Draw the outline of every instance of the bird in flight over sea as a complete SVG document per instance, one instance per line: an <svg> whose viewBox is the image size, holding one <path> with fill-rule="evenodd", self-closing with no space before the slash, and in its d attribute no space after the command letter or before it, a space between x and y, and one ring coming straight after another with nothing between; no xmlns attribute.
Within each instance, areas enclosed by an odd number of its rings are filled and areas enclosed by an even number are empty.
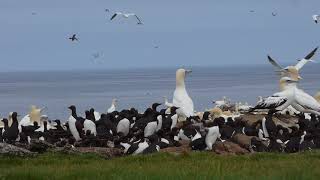
<svg viewBox="0 0 320 180"><path fill-rule="evenodd" d="M77 39L76 34L73 34L72 37L70 37L68 38L72 41L78 41L78 37Z"/></svg>
<svg viewBox="0 0 320 180"><path fill-rule="evenodd" d="M317 23L320 21L320 15L313 15L312 17L316 24Z"/></svg>
<svg viewBox="0 0 320 180"><path fill-rule="evenodd" d="M314 61L310 59L315 55L315 54L318 48L313 49L309 54L300 60L299 60L297 64L293 66L283 67L280 65L273 59L269 56L268 57L269 62L273 65L276 70L276 72L278 72L283 75L287 75L289 69L290 70L295 69L295 72L296 70L298 74L299 72L299 70L308 62L312 62Z"/></svg>
<svg viewBox="0 0 320 180"><path fill-rule="evenodd" d="M116 12L111 18L110 20L112 20L117 16L121 16L125 18L128 18L132 16L136 18L138 22L137 23L137 24L142 25L143 24L140 19L136 14L132 13L128 13Z"/></svg>

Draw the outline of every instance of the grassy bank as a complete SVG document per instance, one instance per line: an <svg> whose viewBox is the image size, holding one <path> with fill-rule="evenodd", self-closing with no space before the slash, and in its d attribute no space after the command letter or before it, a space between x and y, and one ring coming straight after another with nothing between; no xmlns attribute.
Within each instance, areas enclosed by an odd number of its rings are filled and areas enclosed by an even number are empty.
<svg viewBox="0 0 320 180"><path fill-rule="evenodd" d="M176 155L161 153L147 156L125 157L108 160L101 159L100 157L92 154L75 155L55 154L45 154L32 158L6 157L0 156L0 179L92 179L188 179L284 179L318 179L320 176L320 152L312 152L296 154L260 154L237 156L221 156L203 152L201 153L193 153L180 155Z"/></svg>

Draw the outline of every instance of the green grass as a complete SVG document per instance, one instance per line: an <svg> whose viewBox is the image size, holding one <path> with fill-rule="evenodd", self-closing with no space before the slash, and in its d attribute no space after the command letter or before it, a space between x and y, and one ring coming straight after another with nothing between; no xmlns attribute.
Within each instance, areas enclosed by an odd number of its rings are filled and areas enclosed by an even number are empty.
<svg viewBox="0 0 320 180"><path fill-rule="evenodd" d="M43 180L52 179L152 179L231 179L314 179L320 179L320 152L311 152L295 154L260 154L236 156L223 156L205 152L196 152L188 154L176 155L161 153L145 156L134 156L117 158L110 160L106 160L96 155L91 154L73 155L46 153L33 158L6 157L0 156L0 179L21 179L25 180L30 179L34 180L39 179Z"/></svg>

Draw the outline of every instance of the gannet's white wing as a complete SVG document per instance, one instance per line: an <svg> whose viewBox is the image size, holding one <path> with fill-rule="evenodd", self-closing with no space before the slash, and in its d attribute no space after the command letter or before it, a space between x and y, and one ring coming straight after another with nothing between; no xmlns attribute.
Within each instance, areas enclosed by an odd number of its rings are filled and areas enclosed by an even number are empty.
<svg viewBox="0 0 320 180"><path fill-rule="evenodd" d="M299 70L308 62L310 62L312 57L313 57L318 48L318 47L316 48L312 51L304 58L298 62L295 66L296 69Z"/></svg>
<svg viewBox="0 0 320 180"><path fill-rule="evenodd" d="M301 106L307 110L311 110L313 111L320 112L320 103L318 103L316 99L303 91L303 90L298 89L296 92L295 99L296 102Z"/></svg>
<svg viewBox="0 0 320 180"><path fill-rule="evenodd" d="M182 113L187 117L193 116L194 114L194 106L193 102L189 96L188 95L186 91L181 91L177 90L174 92L173 101L173 105L180 108L176 111L178 112L180 111Z"/></svg>

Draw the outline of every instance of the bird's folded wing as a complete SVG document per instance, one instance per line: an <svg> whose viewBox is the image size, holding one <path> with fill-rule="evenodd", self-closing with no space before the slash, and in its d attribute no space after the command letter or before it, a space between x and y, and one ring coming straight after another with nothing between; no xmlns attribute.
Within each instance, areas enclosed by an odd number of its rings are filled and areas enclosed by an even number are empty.
<svg viewBox="0 0 320 180"><path fill-rule="evenodd" d="M287 102L287 98L286 97L276 96L271 96L264 98L260 101L258 103L254 108L255 109L271 109L276 108L282 105L286 102Z"/></svg>
<svg viewBox="0 0 320 180"><path fill-rule="evenodd" d="M320 112L320 105L316 100L316 99L311 96L303 91L302 90L298 90L297 92L296 90L296 94L295 99L298 104L307 109L308 109Z"/></svg>

